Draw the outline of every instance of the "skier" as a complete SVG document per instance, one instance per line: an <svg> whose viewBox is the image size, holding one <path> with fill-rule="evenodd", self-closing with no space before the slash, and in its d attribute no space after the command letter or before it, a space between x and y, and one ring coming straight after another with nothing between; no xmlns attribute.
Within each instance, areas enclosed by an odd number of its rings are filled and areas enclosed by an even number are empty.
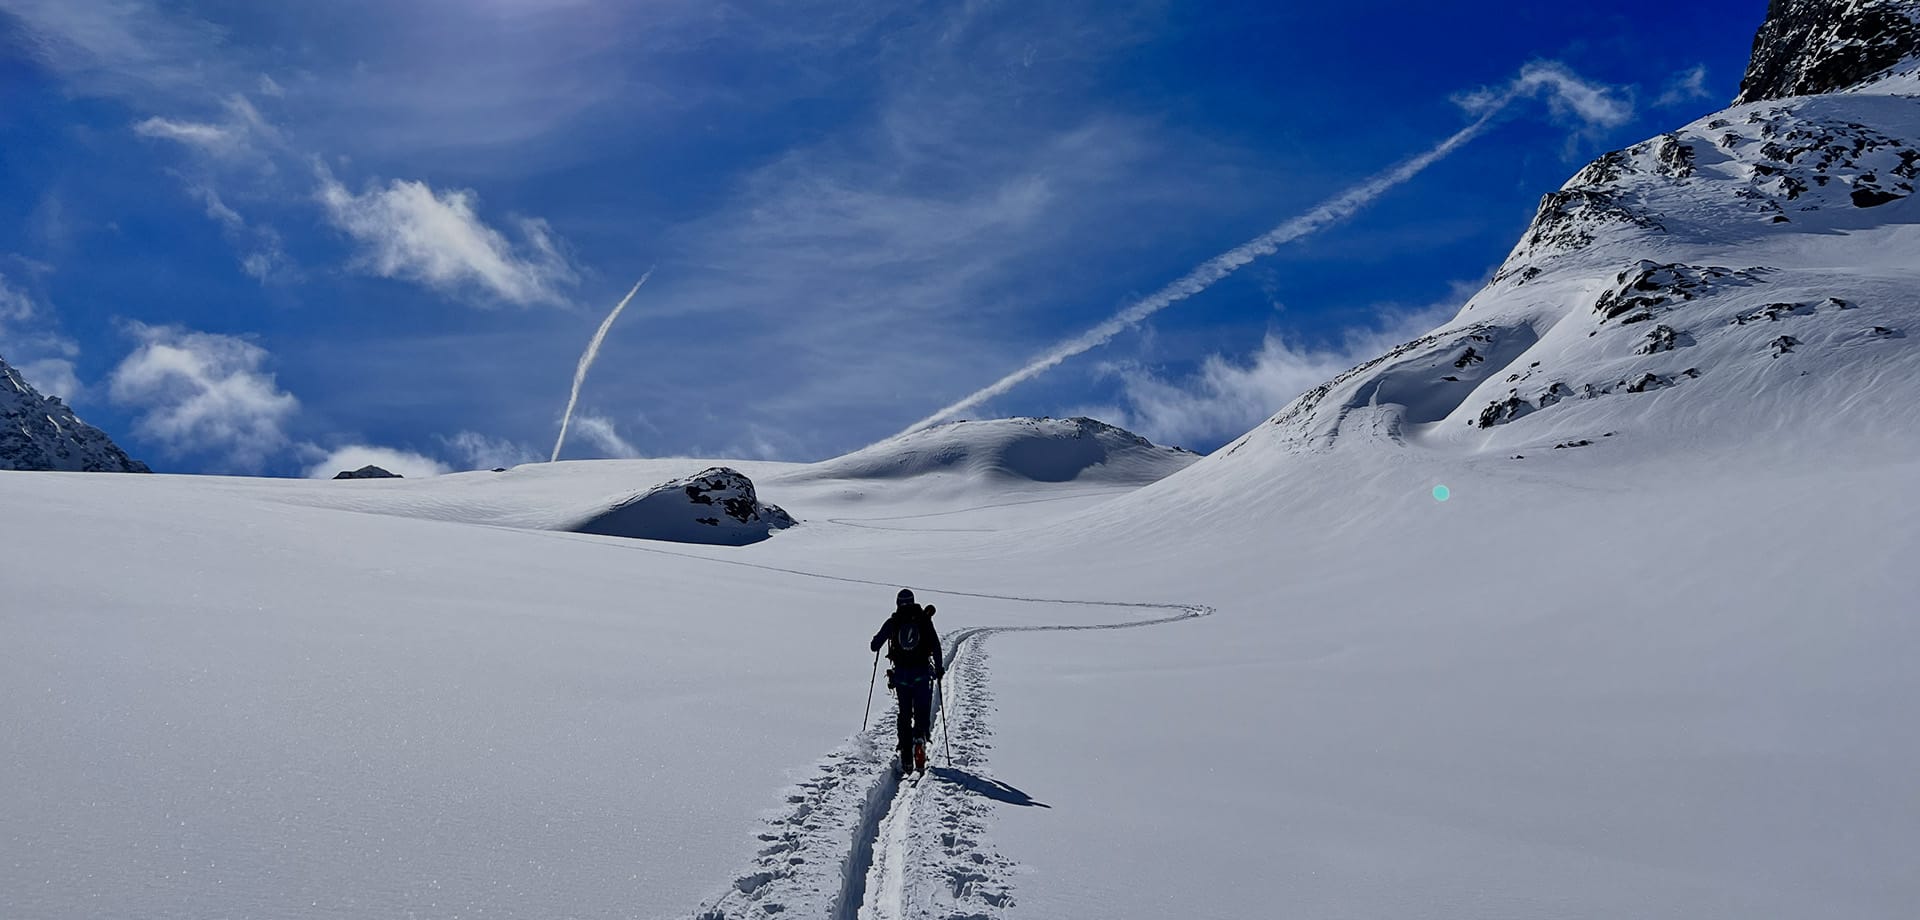
<svg viewBox="0 0 1920 920"><path fill-rule="evenodd" d="M898 700L897 732L902 772L917 770L924 773L926 760L925 746L931 734L933 685L944 678L945 668L939 639L931 620L935 610L933 605L919 606L910 589L901 589L896 596L896 609L872 639L869 649L877 653L884 644L889 645L888 687L896 692Z"/></svg>

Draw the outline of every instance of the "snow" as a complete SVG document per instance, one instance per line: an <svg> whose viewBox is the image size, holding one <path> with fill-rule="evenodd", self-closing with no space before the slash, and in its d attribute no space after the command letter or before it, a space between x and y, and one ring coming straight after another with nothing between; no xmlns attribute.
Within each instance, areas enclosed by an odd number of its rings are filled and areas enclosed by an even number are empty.
<svg viewBox="0 0 1920 920"><path fill-rule="evenodd" d="M1911 197L1857 208L1849 191L1869 180L1891 191L1900 154L1920 133L1920 101L1855 93L1739 106L1582 170L1490 284L1443 327L1329 382L1218 453L1198 459L1084 420L1010 420L944 425L813 466L697 459L557 463L422 479L348 482L0 472L0 789L0 913L28 918L653 917L1007 918L1483 917L1906 918L1920 899L1920 806L1910 776L1920 753L1912 561L1920 551L1920 356L1916 328L1920 208ZM865 644L902 585L934 605L952 661L934 771L905 784L892 776L887 704L856 717L874 661ZM800 523L752 546L701 546L566 531L626 498L726 462ZM1810 189L1793 196L1761 143L1724 142L1720 119L1787 144L1797 130L1834 134L1846 156L1792 163Z"/></svg>

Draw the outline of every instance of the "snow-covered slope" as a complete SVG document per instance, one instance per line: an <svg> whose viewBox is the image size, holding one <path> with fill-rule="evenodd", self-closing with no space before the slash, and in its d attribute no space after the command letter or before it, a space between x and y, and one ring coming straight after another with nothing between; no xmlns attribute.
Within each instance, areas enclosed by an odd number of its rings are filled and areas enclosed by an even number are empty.
<svg viewBox="0 0 1920 920"><path fill-rule="evenodd" d="M1536 465L1557 449L1661 454L1702 448L1766 451L1782 442L1910 445L1920 414L1920 203L1914 196L1920 153L1920 98L1885 92L1902 74L1843 93L1742 104L1593 162L1543 201L1535 222L1491 282L1446 325L1307 393L1239 442L1181 475L1210 476L1249 457L1326 450L1345 439Z"/></svg>
<svg viewBox="0 0 1920 920"><path fill-rule="evenodd" d="M1159 480L1198 459L1198 455L1179 448L1160 446L1128 431L1089 418L1014 418L954 422L896 437L851 454L815 465L806 475L823 479L860 480L892 480L933 477L969 482L998 480L1001 486L1014 482L1103 484L1113 486L1136 486Z"/></svg>
<svg viewBox="0 0 1920 920"><path fill-rule="evenodd" d="M149 472L148 466L128 456L105 433L80 420L58 397L43 397L13 368L0 358L0 470L54 470L76 472Z"/></svg>

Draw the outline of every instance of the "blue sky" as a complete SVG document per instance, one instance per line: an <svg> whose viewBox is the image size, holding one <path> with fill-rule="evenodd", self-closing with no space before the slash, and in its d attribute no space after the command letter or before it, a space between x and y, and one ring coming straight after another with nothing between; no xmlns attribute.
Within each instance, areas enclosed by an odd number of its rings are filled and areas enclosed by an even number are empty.
<svg viewBox="0 0 1920 920"><path fill-rule="evenodd" d="M611 332L581 396L565 456L828 457L887 436L987 385L1219 254L1463 129L1474 93L1500 93L1529 65L1557 75L1502 112L1482 135L1353 216L1287 245L1113 339L970 409L970 416L1096 414L1158 439L1211 450L1381 344L1449 316L1507 253L1539 199L1590 157L1695 119L1733 97L1764 2L1332 4L1101 2L1005 3L448 0L264 4L243 0L0 0L0 354L161 471L296 474L386 455L413 469L463 469L545 458L582 348L607 311L649 267L655 273Z"/></svg>

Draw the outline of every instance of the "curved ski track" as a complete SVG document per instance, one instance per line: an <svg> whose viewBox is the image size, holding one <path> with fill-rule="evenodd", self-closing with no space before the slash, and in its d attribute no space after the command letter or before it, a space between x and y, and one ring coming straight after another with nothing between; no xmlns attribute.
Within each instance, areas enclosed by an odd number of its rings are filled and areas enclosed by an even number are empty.
<svg viewBox="0 0 1920 920"><path fill-rule="evenodd" d="M768 818L753 867L691 915L698 920L741 920L786 915L844 920L991 920L1013 904L1010 882L1015 865L982 841L995 801L979 790L1003 788L981 771L991 750L985 640L998 633L1134 629L1210 616L1215 610L1205 605L1027 597L926 587L924 593L1038 604L1106 607L1171 613L1146 619L1094 624L966 627L946 638L951 699L939 698L927 773L915 779L898 775L890 707L876 716L869 728L823 758L811 777L798 783L786 798L786 809ZM635 545L634 550L828 580L893 588L893 584Z"/></svg>

